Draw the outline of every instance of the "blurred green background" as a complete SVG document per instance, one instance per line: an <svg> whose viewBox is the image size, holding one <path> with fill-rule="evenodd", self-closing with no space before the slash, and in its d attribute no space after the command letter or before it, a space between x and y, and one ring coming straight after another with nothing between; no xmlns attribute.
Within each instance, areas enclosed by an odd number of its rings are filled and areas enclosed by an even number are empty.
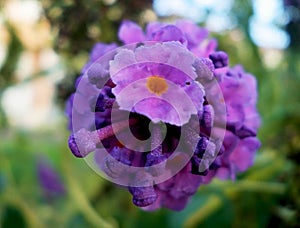
<svg viewBox="0 0 300 228"><path fill-rule="evenodd" d="M300 227L300 207L300 133L300 1L294 0L247 0L211 1L190 0L186 1L150 0L141 1L137 0L82 0L0 0L0 227L179 227ZM64 112L64 105L67 98L74 90L74 81L88 58L89 51L96 42L117 42L117 30L123 18L133 20L144 26L147 22L155 20L169 21L186 16L212 31L211 36L218 38L220 50L226 51L230 57L230 65L241 63L246 69L257 77L259 94L258 107L262 117L262 126L259 133L262 146L257 154L254 166L244 173L239 175L236 182L215 180L207 186L201 186L186 208L179 213L163 209L155 212L145 212L132 205L130 194L125 190L100 177L88 167L84 160L76 159L67 148L68 132L66 128L67 122ZM42 172L42 177L61 184L52 189L44 185L39 178Z"/></svg>

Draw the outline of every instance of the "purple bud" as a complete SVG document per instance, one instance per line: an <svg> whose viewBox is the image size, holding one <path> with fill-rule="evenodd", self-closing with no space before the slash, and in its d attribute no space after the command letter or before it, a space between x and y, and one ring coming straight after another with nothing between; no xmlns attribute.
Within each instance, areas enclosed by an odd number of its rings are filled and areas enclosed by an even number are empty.
<svg viewBox="0 0 300 228"><path fill-rule="evenodd" d="M74 155L77 157L84 157L88 155L88 154L96 149L96 143L94 142L98 142L98 135L96 131L92 132L85 130L87 129L82 128L77 132L71 135L70 136L68 141L69 147Z"/></svg>
<svg viewBox="0 0 300 228"><path fill-rule="evenodd" d="M154 203L157 198L157 195L154 188L151 186L147 187L129 187L129 190L133 197L133 199L132 200L135 205L141 207L145 207L150 205Z"/></svg>
<svg viewBox="0 0 300 228"><path fill-rule="evenodd" d="M100 82L100 83L104 84L108 79L109 73L107 69L104 69L102 65L97 63L91 66L87 73L89 81L93 84L96 84Z"/></svg>
<svg viewBox="0 0 300 228"><path fill-rule="evenodd" d="M217 51L219 52L215 52L209 55L209 57L212 61L216 69L221 68L228 66L228 57L227 53L226 53L222 51Z"/></svg>

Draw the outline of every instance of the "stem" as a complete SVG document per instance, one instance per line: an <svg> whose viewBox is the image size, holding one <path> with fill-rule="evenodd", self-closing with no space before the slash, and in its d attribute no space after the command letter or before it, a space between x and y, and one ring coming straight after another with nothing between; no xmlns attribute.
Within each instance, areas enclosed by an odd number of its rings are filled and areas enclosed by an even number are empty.
<svg viewBox="0 0 300 228"><path fill-rule="evenodd" d="M1 104L2 100L2 91L0 91L0 129L3 128L5 128L7 125L7 119L6 114Z"/></svg>
<svg viewBox="0 0 300 228"><path fill-rule="evenodd" d="M13 205L21 210L29 224L28 223L28 227L40 227L42 228L46 226L43 223L40 219L37 212L33 210L31 206L27 203L17 190L18 188L14 180L14 179L11 168L10 162L3 156L2 155L1 160L2 164L6 171L7 176L10 181L10 186L6 187L4 194L0 197L5 201Z"/></svg>
<svg viewBox="0 0 300 228"><path fill-rule="evenodd" d="M286 193L286 187L284 184L276 183L244 180L245 181L239 181L233 184L227 185L229 183L224 183L220 182L218 185L218 188L224 189L225 195L233 201L237 195L241 191L247 191L263 193L276 194L280 195ZM184 227L195 227L201 223L207 218L215 212L222 206L222 202L221 198L213 194L209 198L206 204L205 204L189 217L184 224Z"/></svg>
<svg viewBox="0 0 300 228"><path fill-rule="evenodd" d="M9 203L20 209L23 213L26 218L26 221L28 221L28 227L40 227L42 228L46 226L40 221L38 216L36 212L32 210L32 209L23 199L19 194L19 193L12 188L8 188L9 194L5 194L5 200Z"/></svg>
<svg viewBox="0 0 300 228"><path fill-rule="evenodd" d="M65 175L68 183L68 188L71 197L74 202L77 206L77 208L86 218L89 221L96 227L110 228L114 227L114 226L102 218L95 210L87 199L81 188L79 186L75 179L73 177L71 169L69 162L65 161L63 166Z"/></svg>
<svg viewBox="0 0 300 228"><path fill-rule="evenodd" d="M244 180L246 181L239 181L237 184L237 189L238 187L240 191L249 191L267 193L274 194L278 194L280 195L285 193L286 191L286 185L284 184L273 182L263 182Z"/></svg>
<svg viewBox="0 0 300 228"><path fill-rule="evenodd" d="M86 198L86 197L83 193L83 192L73 178L69 179L69 184L70 194L72 198L75 202L77 206L79 211L85 216L87 220L97 227L109 228L113 227L113 226L102 218L92 207L90 203Z"/></svg>
<svg viewBox="0 0 300 228"><path fill-rule="evenodd" d="M215 195L211 195L205 204L198 210L187 219L184 224L184 227L188 228L191 227L196 227L208 217L216 211L222 206L222 201L219 197Z"/></svg>
<svg viewBox="0 0 300 228"><path fill-rule="evenodd" d="M250 173L246 178L246 179L256 181L263 181L268 179L273 176L278 172L283 170L288 167L287 166L285 162L279 159L275 160L269 162L272 162L272 165L264 168L259 169L257 172Z"/></svg>

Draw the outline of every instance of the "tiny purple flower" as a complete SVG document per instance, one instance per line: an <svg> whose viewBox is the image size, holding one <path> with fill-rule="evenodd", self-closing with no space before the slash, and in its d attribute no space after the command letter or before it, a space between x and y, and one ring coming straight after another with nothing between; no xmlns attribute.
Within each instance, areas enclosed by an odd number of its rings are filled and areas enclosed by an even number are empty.
<svg viewBox="0 0 300 228"><path fill-rule="evenodd" d="M66 192L65 187L59 175L46 158L43 157L38 159L37 163L37 167L38 179L41 187L45 196L48 200L52 200L57 197L65 195Z"/></svg>

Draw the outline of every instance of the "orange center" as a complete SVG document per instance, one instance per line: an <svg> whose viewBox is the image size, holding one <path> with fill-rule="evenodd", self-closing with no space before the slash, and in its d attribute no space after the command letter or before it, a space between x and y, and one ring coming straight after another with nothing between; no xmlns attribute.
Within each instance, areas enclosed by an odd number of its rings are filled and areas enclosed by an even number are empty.
<svg viewBox="0 0 300 228"><path fill-rule="evenodd" d="M147 80L147 87L149 91L155 94L160 96L162 94L166 92L168 88L168 85L165 79L159 76L149 76Z"/></svg>

